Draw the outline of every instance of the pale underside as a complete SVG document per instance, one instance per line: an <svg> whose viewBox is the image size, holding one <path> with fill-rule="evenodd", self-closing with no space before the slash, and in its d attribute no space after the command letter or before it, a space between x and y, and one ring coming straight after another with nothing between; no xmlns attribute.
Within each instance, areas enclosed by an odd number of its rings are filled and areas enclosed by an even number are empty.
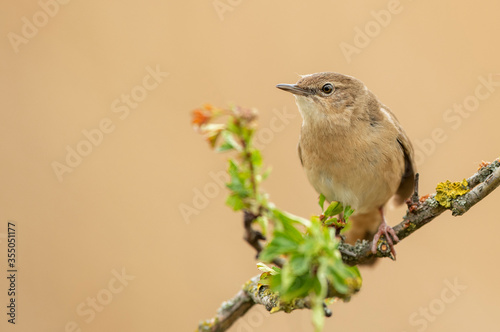
<svg viewBox="0 0 500 332"><path fill-rule="evenodd" d="M405 170L405 153L398 139L400 134L399 127L394 125L396 121L382 104L380 110L384 116L382 121L386 121L392 125L382 127L381 123L375 124L357 119L347 107L342 114L331 114L327 116L311 109L315 106L309 98L297 96L297 103L304 119L299 144L299 153L308 179L318 193L322 193L328 201L338 201L353 208L356 214L368 213L383 207L398 190Z"/></svg>

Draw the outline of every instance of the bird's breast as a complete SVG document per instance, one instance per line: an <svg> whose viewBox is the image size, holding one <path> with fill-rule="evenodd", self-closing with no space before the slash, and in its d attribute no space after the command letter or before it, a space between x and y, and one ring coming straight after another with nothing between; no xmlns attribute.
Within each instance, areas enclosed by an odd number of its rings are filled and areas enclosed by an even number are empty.
<svg viewBox="0 0 500 332"><path fill-rule="evenodd" d="M352 207L358 213L363 213L382 206L395 194L400 182L404 167L404 157L395 137L386 137L370 130L362 132L359 127L363 124L358 124L358 128L354 128L346 135L327 128L310 128L303 126L299 143L302 163L308 179L318 193L322 193L330 201L339 201Z"/></svg>

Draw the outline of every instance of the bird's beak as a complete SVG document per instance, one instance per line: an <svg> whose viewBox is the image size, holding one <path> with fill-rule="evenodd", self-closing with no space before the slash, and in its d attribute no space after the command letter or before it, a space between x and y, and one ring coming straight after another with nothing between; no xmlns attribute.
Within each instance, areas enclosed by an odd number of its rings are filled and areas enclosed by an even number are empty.
<svg viewBox="0 0 500 332"><path fill-rule="evenodd" d="M278 84L276 87L283 90L291 93L295 95L308 96L312 94L311 91L301 88L294 84Z"/></svg>

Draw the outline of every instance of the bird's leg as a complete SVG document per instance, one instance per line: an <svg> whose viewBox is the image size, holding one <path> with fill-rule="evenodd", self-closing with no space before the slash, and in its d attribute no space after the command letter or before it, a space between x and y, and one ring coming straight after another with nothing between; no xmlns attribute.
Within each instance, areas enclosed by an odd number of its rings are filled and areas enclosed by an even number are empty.
<svg viewBox="0 0 500 332"><path fill-rule="evenodd" d="M382 218L382 222L379 227L378 230L373 239L372 246L372 253L376 254L377 250L377 244L381 236L384 235L389 246L394 259L396 258L396 252L394 248L394 243L399 242L399 239L392 227L388 225L385 218L382 206L379 210Z"/></svg>

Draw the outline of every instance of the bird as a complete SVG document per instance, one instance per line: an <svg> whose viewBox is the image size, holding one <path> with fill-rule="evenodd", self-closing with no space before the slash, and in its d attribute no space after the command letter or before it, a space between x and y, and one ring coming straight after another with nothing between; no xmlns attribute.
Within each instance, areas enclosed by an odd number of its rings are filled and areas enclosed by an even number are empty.
<svg viewBox="0 0 500 332"><path fill-rule="evenodd" d="M348 220L352 225L344 236L347 243L353 244L359 239L373 240L371 250L375 255L380 237L384 234L394 260L396 256L394 245L399 239L392 227L388 225L385 216L386 207L401 205L413 192L416 170L414 159L414 151L410 140L392 111L377 98L362 81L351 76L333 72L322 72L303 76L294 84L277 84L277 88L292 93L295 97L298 108L303 120L298 145L298 153L301 164L311 185L330 202L336 201L350 207L355 211Z"/></svg>

